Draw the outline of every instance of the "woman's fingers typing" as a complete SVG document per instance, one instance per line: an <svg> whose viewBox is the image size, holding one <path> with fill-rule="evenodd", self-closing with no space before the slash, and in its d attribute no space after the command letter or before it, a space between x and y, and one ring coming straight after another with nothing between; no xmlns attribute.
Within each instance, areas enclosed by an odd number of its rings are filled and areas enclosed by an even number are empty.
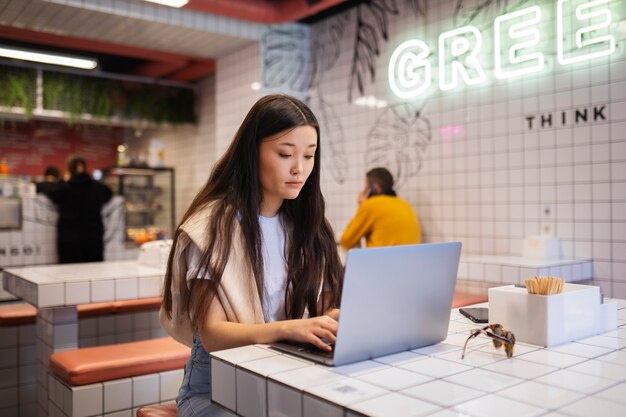
<svg viewBox="0 0 626 417"><path fill-rule="evenodd" d="M291 320L286 330L286 338L297 341L310 343L323 350L329 350L333 349L323 339L335 344L337 328L337 321L328 316L320 316L312 318L299 320Z"/></svg>
<svg viewBox="0 0 626 417"><path fill-rule="evenodd" d="M308 342L323 350L332 350L332 347L328 344L334 344L336 340L335 333L325 329L321 329L316 332L310 335Z"/></svg>

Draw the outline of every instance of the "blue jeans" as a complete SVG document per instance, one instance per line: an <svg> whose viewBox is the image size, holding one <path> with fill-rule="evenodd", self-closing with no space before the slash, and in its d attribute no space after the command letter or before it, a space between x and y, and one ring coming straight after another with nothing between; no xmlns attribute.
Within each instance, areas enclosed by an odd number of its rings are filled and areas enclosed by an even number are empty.
<svg viewBox="0 0 626 417"><path fill-rule="evenodd" d="M217 404L211 402L211 378L210 357L202 345L199 336L195 334L190 357L184 369L184 378L176 400L178 417L228 417L235 415Z"/></svg>

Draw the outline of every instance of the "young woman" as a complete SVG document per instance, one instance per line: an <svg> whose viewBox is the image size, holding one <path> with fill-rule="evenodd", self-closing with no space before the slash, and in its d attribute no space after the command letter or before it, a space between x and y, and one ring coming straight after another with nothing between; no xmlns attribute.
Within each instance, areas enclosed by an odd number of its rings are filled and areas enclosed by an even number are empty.
<svg viewBox="0 0 626 417"><path fill-rule="evenodd" d="M208 352L257 343L268 343L285 339L311 343L322 349L331 350L322 339L334 342L337 329L342 271L332 230L325 216L325 204L320 189L320 132L318 122L309 108L299 100L285 95L271 95L262 98L252 107L235 136L228 150L215 166L207 183L191 204L175 234L166 274L161 319L162 326L177 340L192 347L191 357L185 368L185 376L177 401L179 416L222 415L222 410L210 402L210 365Z"/></svg>

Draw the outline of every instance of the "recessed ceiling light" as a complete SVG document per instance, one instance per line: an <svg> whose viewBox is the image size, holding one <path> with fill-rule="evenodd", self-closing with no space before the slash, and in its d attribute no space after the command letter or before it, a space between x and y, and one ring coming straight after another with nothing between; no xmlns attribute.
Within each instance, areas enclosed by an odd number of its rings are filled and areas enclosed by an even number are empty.
<svg viewBox="0 0 626 417"><path fill-rule="evenodd" d="M175 7L179 8L187 4L189 0L144 0L146 1L163 5L171 7Z"/></svg>
<svg viewBox="0 0 626 417"><path fill-rule="evenodd" d="M98 64L97 59L81 58L51 53L37 52L19 48L0 46L0 57L50 64L91 70L96 68Z"/></svg>

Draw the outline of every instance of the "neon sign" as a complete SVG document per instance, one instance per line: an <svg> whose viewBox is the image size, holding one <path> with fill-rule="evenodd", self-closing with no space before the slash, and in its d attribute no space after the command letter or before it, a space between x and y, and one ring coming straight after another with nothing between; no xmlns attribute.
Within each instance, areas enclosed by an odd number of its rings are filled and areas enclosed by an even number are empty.
<svg viewBox="0 0 626 417"><path fill-rule="evenodd" d="M575 46L571 46L572 50L568 56L564 50L564 42L557 42L557 54L559 63L564 65L587 60L612 54L616 50L615 37L609 34L595 37L593 32L605 29L609 29L612 19L611 11L605 8L597 7L608 3L610 0L596 0L594 1L585 2L577 7L575 11L576 17L570 27L570 31L575 31ZM557 13L557 39L563 39L565 36L565 27L569 22L563 15L563 5L571 0L558 0ZM579 23L587 19L597 21L597 23L586 26Z"/></svg>
<svg viewBox="0 0 626 417"><path fill-rule="evenodd" d="M613 17L608 7L609 0L557 0L556 5L556 33L555 39L558 61L562 66L610 55L616 51L615 37L609 32ZM540 6L532 6L496 17L494 21L494 48L493 52L494 76L498 79L511 79L544 70L546 58L540 49L542 37L538 27L543 18ZM464 27L443 32L438 36L438 88L443 91L452 90L464 85L476 85L486 81L485 71L479 57L483 44L483 35L477 27L469 25ZM432 82L433 69L429 57L431 53L428 45L421 40L413 39L401 43L393 52L388 65L388 79L391 90L400 98L407 99L418 97L428 89Z"/></svg>
<svg viewBox="0 0 626 417"><path fill-rule="evenodd" d="M539 30L535 27L541 20L541 9L537 6L533 6L522 10L497 17L494 22L494 54L495 76L500 79L509 78L540 71L544 68L544 54L540 52L523 53L529 49L539 44L540 38ZM510 25L507 32L509 38L516 40L520 38L520 42L515 43L505 50L502 41L504 37L503 32L506 28L508 23ZM518 23L514 23L521 17L528 17L530 18ZM508 63L509 65L504 65L504 62Z"/></svg>
<svg viewBox="0 0 626 417"><path fill-rule="evenodd" d="M458 80L461 76L467 85L472 85L480 83L485 80L485 74L477 58L482 45L482 34L478 29L472 26L468 26L442 33L439 37L439 86L441 90L450 90L455 88L459 84ZM451 57L451 64L449 68L446 64L447 57Z"/></svg>

